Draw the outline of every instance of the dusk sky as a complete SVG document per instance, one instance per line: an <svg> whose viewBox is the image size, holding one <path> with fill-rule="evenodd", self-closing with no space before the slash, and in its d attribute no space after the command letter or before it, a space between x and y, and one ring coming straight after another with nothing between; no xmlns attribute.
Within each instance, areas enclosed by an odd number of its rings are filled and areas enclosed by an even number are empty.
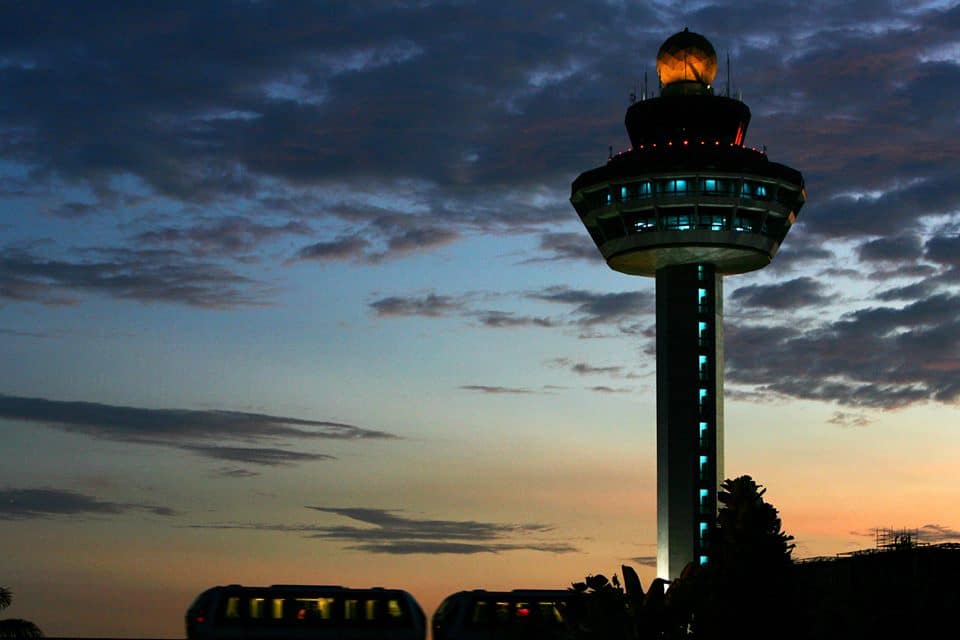
<svg viewBox="0 0 960 640"><path fill-rule="evenodd" d="M15 597L3 616L31 619L49 635L183 637L183 613L196 594L214 584L314 583L405 588L431 613L446 594L471 588L564 587L586 575L634 564L645 586L654 575L656 522L654 280L615 273L606 266L569 202L571 180L630 145L622 122L631 92L654 86L658 45L685 26L706 36L732 65L731 86L753 110L747 143L804 172L808 201L774 262L767 269L725 279L726 477L749 474L765 486L802 558L871 547L876 527L917 528L923 542L960 541L960 6L954 2L421 2L29 2L0 3L0 379L2 583ZM729 81L723 62L715 85Z"/></svg>

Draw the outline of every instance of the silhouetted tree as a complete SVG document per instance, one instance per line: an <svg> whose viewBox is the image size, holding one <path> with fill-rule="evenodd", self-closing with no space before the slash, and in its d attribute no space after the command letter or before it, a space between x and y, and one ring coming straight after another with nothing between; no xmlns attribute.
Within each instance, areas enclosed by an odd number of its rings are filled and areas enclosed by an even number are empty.
<svg viewBox="0 0 960 640"><path fill-rule="evenodd" d="M689 567L672 588L676 609L687 609L676 613L688 619L693 638L735 637L740 638L789 637L793 630L790 626L793 584L792 560L793 538L782 531L778 510L763 500L765 489L748 475L722 482L718 497L720 505L717 526L709 535L709 562L706 566Z"/></svg>
<svg viewBox="0 0 960 640"><path fill-rule="evenodd" d="M572 589L584 595L576 614L576 638L614 640L682 640L693 639L716 640L728 637L744 640L767 638L789 639L795 637L793 592L794 578L792 556L793 538L783 531L777 509L763 499L766 490L748 475L722 482L718 496L719 508L717 527L708 534L709 563L703 567L691 562L667 590L667 581L656 578L645 594L635 571L626 565L622 566L626 594L614 574L612 582L602 575L588 576L584 582L574 583Z"/></svg>
<svg viewBox="0 0 960 640"><path fill-rule="evenodd" d="M25 639L42 638L44 633L33 623L29 621L20 619L5 619L0 621L0 638L7 639ZM7 608L11 604L12 598L12 593L7 587L0 587L0 610Z"/></svg>

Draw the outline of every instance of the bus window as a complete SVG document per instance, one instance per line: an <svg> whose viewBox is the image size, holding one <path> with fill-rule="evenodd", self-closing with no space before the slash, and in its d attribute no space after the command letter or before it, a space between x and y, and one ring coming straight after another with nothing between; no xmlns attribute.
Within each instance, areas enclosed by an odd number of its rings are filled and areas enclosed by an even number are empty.
<svg viewBox="0 0 960 640"><path fill-rule="evenodd" d="M254 597L256 598L250 598L249 603L249 617L252 619L260 619L264 617L264 608L265 598Z"/></svg>
<svg viewBox="0 0 960 640"><path fill-rule="evenodd" d="M364 620L369 621L374 621L377 617L376 612L377 606L377 600L366 600L364 603Z"/></svg>
<svg viewBox="0 0 960 640"><path fill-rule="evenodd" d="M511 613L510 602L495 602L495 620L497 624L505 624L510 621Z"/></svg>
<svg viewBox="0 0 960 640"><path fill-rule="evenodd" d="M538 606L540 618L546 625L556 625L563 624L564 620L564 616L561 612L560 607L557 602L539 602Z"/></svg>
<svg viewBox="0 0 960 640"><path fill-rule="evenodd" d="M353 621L358 620L358 609L359 601L355 599L348 599L344 601L344 620Z"/></svg>
<svg viewBox="0 0 960 640"><path fill-rule="evenodd" d="M529 618L531 613L529 603L525 602L516 602L514 610L516 618Z"/></svg>
<svg viewBox="0 0 960 640"><path fill-rule="evenodd" d="M490 625L492 621L491 616L491 609L488 602L484 601L476 601L474 604L470 620L472 626L486 626Z"/></svg>
<svg viewBox="0 0 960 640"><path fill-rule="evenodd" d="M235 620L240 618L240 597L232 596L227 598L225 607L224 616L225 619L231 619Z"/></svg>
<svg viewBox="0 0 960 640"><path fill-rule="evenodd" d="M272 606L271 615L272 619L277 620L281 620L283 617L283 609L284 599L280 598L281 599L273 598L272 601Z"/></svg>
<svg viewBox="0 0 960 640"><path fill-rule="evenodd" d="M387 601L387 616L391 619L396 620L400 620L404 618L404 613L399 601L395 599L391 599Z"/></svg>
<svg viewBox="0 0 960 640"><path fill-rule="evenodd" d="M334 599L321 597L322 598L296 598L295 603L296 619L299 621L308 621L313 622L328 621L332 619Z"/></svg>

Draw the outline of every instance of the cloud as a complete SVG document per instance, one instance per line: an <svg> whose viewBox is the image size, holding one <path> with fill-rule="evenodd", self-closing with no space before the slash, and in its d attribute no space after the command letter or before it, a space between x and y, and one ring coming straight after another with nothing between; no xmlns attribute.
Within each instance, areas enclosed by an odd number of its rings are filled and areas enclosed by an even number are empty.
<svg viewBox="0 0 960 640"><path fill-rule="evenodd" d="M420 541L399 541L382 543L364 543L347 547L351 549L373 553L400 555L419 554L447 554L470 555L480 553L498 553L510 551L533 551L553 553L564 553L577 552L578 548L567 543L537 543L521 544L499 543L471 543Z"/></svg>
<svg viewBox="0 0 960 640"><path fill-rule="evenodd" d="M261 473L238 467L233 467L225 466L214 470L213 473L220 476L232 478L247 478L260 476Z"/></svg>
<svg viewBox="0 0 960 640"><path fill-rule="evenodd" d="M19 520L52 518L62 516L79 517L88 516L119 515L134 511L144 512L160 516L174 516L176 512L166 507L141 503L122 503L103 500L70 490L61 490L46 488L8 488L0 490L0 520Z"/></svg>
<svg viewBox="0 0 960 640"><path fill-rule="evenodd" d="M926 524L918 529L919 536L921 541L934 544L939 543L960 541L960 531L940 524Z"/></svg>
<svg viewBox="0 0 960 640"><path fill-rule="evenodd" d="M925 245L925 256L929 259L936 262L954 267L960 267L960 235L955 234L951 235L940 235L938 234L927 241Z"/></svg>
<svg viewBox="0 0 960 640"><path fill-rule="evenodd" d="M891 409L929 401L952 404L960 400L960 295L938 294L899 308L882 306L865 308L849 313L834 321L827 320L817 327L802 331L792 323L763 326L740 326L729 323L725 329L725 358L727 380L736 385L751 385L757 391L799 398L834 402L849 407Z"/></svg>
<svg viewBox="0 0 960 640"><path fill-rule="evenodd" d="M930 279L899 287L883 290L875 295L878 300L887 302L897 300L915 301L932 295L938 289L938 284Z"/></svg>
<svg viewBox="0 0 960 640"><path fill-rule="evenodd" d="M825 287L819 282L807 276L780 283L767 285L750 285L741 287L733 291L729 298L744 307L763 308L780 311L799 309L805 307L813 307L824 306L830 303L836 296L824 294Z"/></svg>
<svg viewBox="0 0 960 640"><path fill-rule="evenodd" d="M531 263L550 261L586 261L595 263L602 261L602 257L587 233L554 232L545 233L540 236L539 250L547 255L532 258L524 262Z"/></svg>
<svg viewBox="0 0 960 640"><path fill-rule="evenodd" d="M864 427L869 425L872 421L864 414L844 412L837 411L833 413L832 417L827 420L828 423L843 427Z"/></svg>
<svg viewBox="0 0 960 640"><path fill-rule="evenodd" d="M566 366L568 365L570 370L574 373L581 375L592 375L596 374L611 375L619 375L623 368L620 366L594 366L581 362L571 362L563 357L555 360L559 364Z"/></svg>
<svg viewBox="0 0 960 640"><path fill-rule="evenodd" d="M526 388L480 385L463 385L458 388L465 390L474 391L489 394L528 394L537 393L536 391Z"/></svg>
<svg viewBox="0 0 960 640"><path fill-rule="evenodd" d="M213 459L269 466L275 466L292 464L302 462L311 462L329 460L336 460L334 456L323 454L311 453L272 448L184 445L179 448ZM238 475L235 473L227 475Z"/></svg>
<svg viewBox="0 0 960 640"><path fill-rule="evenodd" d="M270 466L334 459L329 455L302 451L249 445L275 441L346 440L376 440L397 438L392 434L338 422L310 420L254 413L218 410L153 409L75 401L58 401L0 394L0 419L32 423L100 439L146 445L174 447L211 459ZM230 446L229 442L244 443L249 446Z"/></svg>
<svg viewBox="0 0 960 640"><path fill-rule="evenodd" d="M564 286L553 286L540 291L527 294L530 298L558 304L565 304L570 306L578 324L582 326L591 326L603 324L613 324L626 321L634 321L639 316L653 311L653 296L645 292L630 292L608 293L569 288Z"/></svg>
<svg viewBox="0 0 960 640"><path fill-rule="evenodd" d="M45 332L33 331L27 331L5 328L0 328L0 335L3 335L17 337L42 338L47 338L51 337L51 334Z"/></svg>
<svg viewBox="0 0 960 640"><path fill-rule="evenodd" d="M223 308L262 304L268 289L264 284L213 263L197 261L177 252L144 250L102 249L92 251L93 259L73 260L46 259L20 250L0 250L0 298L19 301L32 301L50 304L69 304L75 302L77 292L100 294L119 299L131 299L146 302L169 302L204 308Z"/></svg>
<svg viewBox="0 0 960 640"><path fill-rule="evenodd" d="M517 315L511 312L497 311L489 311L479 312L475 315L479 320L482 326L490 328L507 328L532 327L547 328L557 326L557 322L552 319L545 317Z"/></svg>
<svg viewBox="0 0 960 640"><path fill-rule="evenodd" d="M457 231L433 226L410 228L410 224L417 224L418 218L409 216L391 216L389 224L377 219L367 229L367 236L380 239L384 244L383 248L377 248L377 244L358 234L341 236L332 240L322 241L303 247L295 254L294 261L311 260L319 261L350 260L374 264L420 252L425 252L453 242L461 236Z"/></svg>
<svg viewBox="0 0 960 640"><path fill-rule="evenodd" d="M872 262L911 262L920 259L923 253L923 246L920 236L913 234L907 234L896 236L884 237L869 241L861 245L858 249L858 255L860 260Z"/></svg>
<svg viewBox="0 0 960 640"><path fill-rule="evenodd" d="M385 250L368 256L368 260L372 262L378 262L403 256L416 252L426 251L452 243L460 237L459 233L454 230L433 226L427 227L403 229L387 237L387 246Z"/></svg>
<svg viewBox="0 0 960 640"><path fill-rule="evenodd" d="M642 566L653 567L657 566L657 556L638 556L627 559L634 563Z"/></svg>
<svg viewBox="0 0 960 640"><path fill-rule="evenodd" d="M241 216L231 216L222 218L207 220L200 224L184 227L168 227L154 228L137 234L134 239L140 245L184 250L191 255L200 256L240 257L257 249L261 243L268 240L289 235L306 235L311 233L310 228L302 222L292 220L285 223L273 225L260 223Z"/></svg>
<svg viewBox="0 0 960 640"><path fill-rule="evenodd" d="M357 259L368 246L368 241L356 236L344 236L332 240L318 242L303 247L296 253L295 260L332 261Z"/></svg>
<svg viewBox="0 0 960 640"><path fill-rule="evenodd" d="M623 393L631 393L633 390L629 388L616 388L604 385L596 385L598 386L587 387L587 389L595 392L608 394Z"/></svg>
<svg viewBox="0 0 960 640"><path fill-rule="evenodd" d="M413 316L440 317L463 311L466 307L466 300L431 293L420 297L389 296L377 300L368 305L380 316L386 317L393 316Z"/></svg>
<svg viewBox="0 0 960 640"><path fill-rule="evenodd" d="M410 518L400 515L398 511L355 507L344 508L309 506L308 509L344 517L364 525L297 525L242 523L226 523L192 526L196 528L231 529L301 533L311 538L348 543L345 548L373 553L402 555L435 553L468 555L479 553L494 553L521 550L561 553L577 551L576 547L568 543L541 539L553 531L551 526L535 523L502 524L478 521L431 520ZM527 540L532 535L540 539Z"/></svg>
<svg viewBox="0 0 960 640"><path fill-rule="evenodd" d="M833 261L836 257L834 253L820 245L805 242L801 231L792 231L789 239L776 255L775 259L765 270L769 272L787 272L799 269L809 269L811 263L826 261Z"/></svg>

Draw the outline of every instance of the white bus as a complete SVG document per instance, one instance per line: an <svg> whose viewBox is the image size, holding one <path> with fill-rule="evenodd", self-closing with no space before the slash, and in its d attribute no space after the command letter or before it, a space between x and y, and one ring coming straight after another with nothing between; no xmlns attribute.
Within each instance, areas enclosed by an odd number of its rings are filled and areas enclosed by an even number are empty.
<svg viewBox="0 0 960 640"><path fill-rule="evenodd" d="M355 589L338 586L276 585L265 587L231 585L213 587L200 594L188 610L186 616L186 631L188 640L320 640L331 638L342 640L424 640L426 636L426 619L422 608L407 591L381 588Z"/></svg>

